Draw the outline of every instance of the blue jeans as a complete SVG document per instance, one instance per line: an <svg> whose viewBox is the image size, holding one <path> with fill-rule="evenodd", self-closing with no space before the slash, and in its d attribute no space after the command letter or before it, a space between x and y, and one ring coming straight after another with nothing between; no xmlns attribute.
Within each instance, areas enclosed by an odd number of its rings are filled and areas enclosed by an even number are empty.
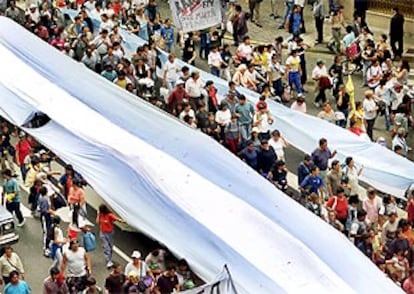
<svg viewBox="0 0 414 294"><path fill-rule="evenodd" d="M166 86L170 93L173 89L174 89L176 85L176 81L171 81L167 80L166 82Z"/></svg>
<svg viewBox="0 0 414 294"><path fill-rule="evenodd" d="M216 67L212 66L210 69L210 73L215 76L220 77L220 69Z"/></svg>
<svg viewBox="0 0 414 294"><path fill-rule="evenodd" d="M291 89L293 89L292 85L294 84L295 86L295 88L298 94L301 93L302 93L302 89L300 75L299 71L295 71L297 72L289 72L288 78Z"/></svg>
<svg viewBox="0 0 414 294"><path fill-rule="evenodd" d="M242 140L242 141L243 147L245 143L250 137L252 127L251 123L249 124L244 124L240 125L240 132Z"/></svg>
<svg viewBox="0 0 414 294"><path fill-rule="evenodd" d="M101 237L103 251L106 262L107 263L111 261L112 260L113 248L113 232L109 233L106 233L100 232L100 239Z"/></svg>
<svg viewBox="0 0 414 294"><path fill-rule="evenodd" d="M285 9L281 24L279 25L284 26L285 26L287 19L288 15L292 12L294 4L294 2L292 1L286 1L285 4Z"/></svg>

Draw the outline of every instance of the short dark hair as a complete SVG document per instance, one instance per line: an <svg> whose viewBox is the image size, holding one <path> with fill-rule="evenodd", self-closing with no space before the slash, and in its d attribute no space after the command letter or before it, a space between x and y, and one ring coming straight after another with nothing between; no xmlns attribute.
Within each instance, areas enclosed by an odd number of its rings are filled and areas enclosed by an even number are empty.
<svg viewBox="0 0 414 294"><path fill-rule="evenodd" d="M176 268L177 269L175 265L171 264L173 265L168 265L167 268L168 272L170 270L175 270L176 272Z"/></svg>
<svg viewBox="0 0 414 294"><path fill-rule="evenodd" d="M319 141L319 146L321 146L325 144L326 142L327 144L327 139L323 138L322 137Z"/></svg>
<svg viewBox="0 0 414 294"><path fill-rule="evenodd" d="M60 271L57 267L52 267L49 272L51 276L53 275L57 275L61 272Z"/></svg>

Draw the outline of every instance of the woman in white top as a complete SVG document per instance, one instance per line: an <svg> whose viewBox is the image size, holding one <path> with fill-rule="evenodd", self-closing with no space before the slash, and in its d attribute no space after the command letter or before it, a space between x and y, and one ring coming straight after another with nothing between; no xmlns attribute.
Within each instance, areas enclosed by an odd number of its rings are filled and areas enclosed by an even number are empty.
<svg viewBox="0 0 414 294"><path fill-rule="evenodd" d="M365 91L365 98L363 102L364 117L366 126L366 130L367 134L372 141L373 141L373 129L376 117L377 117L377 113L378 107L374 99L374 94L372 90L369 90Z"/></svg>
<svg viewBox="0 0 414 294"><path fill-rule="evenodd" d="M380 81L383 77L383 72L379 62L376 58L372 62L371 66L368 67L367 72L367 79L368 87L373 90L378 86Z"/></svg>
<svg viewBox="0 0 414 294"><path fill-rule="evenodd" d="M274 130L273 132L272 130L272 137L269 141L270 146L272 146L275 151L278 160L282 160L282 161L286 162L284 151L284 148L288 147L289 145L285 138L281 136L279 131L278 130Z"/></svg>
<svg viewBox="0 0 414 294"><path fill-rule="evenodd" d="M409 64L407 60L401 60L400 69L399 67L398 72L395 73L395 76L398 82L403 85L407 85L409 76L410 68Z"/></svg>
<svg viewBox="0 0 414 294"><path fill-rule="evenodd" d="M270 138L270 127L273 123L273 119L271 115L271 114L266 107L265 103L261 102L259 102L257 106L258 110L255 114L253 118L253 127L257 128L259 133L258 136L260 140L260 141L265 140L269 140Z"/></svg>
<svg viewBox="0 0 414 294"><path fill-rule="evenodd" d="M344 167L342 175L348 178L348 184L349 184L351 188L350 195L358 195L359 191L359 187L358 178L361 174L363 170L363 166L362 166L358 169L355 165L354 161L352 157L347 157L345 161L346 166Z"/></svg>

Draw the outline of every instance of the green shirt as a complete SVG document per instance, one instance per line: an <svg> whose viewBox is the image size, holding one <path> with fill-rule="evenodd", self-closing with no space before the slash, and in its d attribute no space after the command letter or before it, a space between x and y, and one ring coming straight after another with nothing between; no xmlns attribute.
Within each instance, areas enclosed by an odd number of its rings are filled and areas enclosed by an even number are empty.
<svg viewBox="0 0 414 294"><path fill-rule="evenodd" d="M13 198L13 202L20 202L21 198L20 192L20 188L18 183L16 179L14 178L10 178L12 179L9 179L4 182L4 186L3 186L5 194L16 193L16 197Z"/></svg>

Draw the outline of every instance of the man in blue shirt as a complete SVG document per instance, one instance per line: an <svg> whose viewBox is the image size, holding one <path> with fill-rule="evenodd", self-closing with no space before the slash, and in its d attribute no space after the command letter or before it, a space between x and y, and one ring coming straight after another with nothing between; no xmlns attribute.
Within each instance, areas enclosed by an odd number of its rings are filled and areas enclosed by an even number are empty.
<svg viewBox="0 0 414 294"><path fill-rule="evenodd" d="M242 144L248 140L250 136L252 127L253 118L255 113L254 106L248 101L247 101L245 96L244 95L240 95L238 99L238 103L236 105L234 109L234 111L238 118L242 140Z"/></svg>
<svg viewBox="0 0 414 294"><path fill-rule="evenodd" d="M54 212L51 208L51 204L49 196L47 187L43 186L40 190L39 206L40 214L40 219L43 232L43 245L44 255L49 258L50 252L49 248L50 238L50 234L52 222L52 220L51 216Z"/></svg>
<svg viewBox="0 0 414 294"><path fill-rule="evenodd" d="M3 193L3 200L6 204L6 208L11 214L15 213L19 223L17 226L21 227L25 225L25 220L20 209L20 200L21 202L20 188L16 179L14 178L10 169L6 169L2 171L2 175L4 180Z"/></svg>
<svg viewBox="0 0 414 294"><path fill-rule="evenodd" d="M258 154L258 152L256 147L254 146L253 141L249 140L248 142L247 140L246 146L243 150L239 152L239 155L242 159L244 161L251 167L256 170L257 170L258 162L258 158L257 160Z"/></svg>
<svg viewBox="0 0 414 294"><path fill-rule="evenodd" d="M313 165L311 158L309 154L306 154L303 161L299 164L297 171L298 181L298 185L300 186L304 179L311 173L311 169Z"/></svg>
<svg viewBox="0 0 414 294"><path fill-rule="evenodd" d="M173 47L174 43L174 29L171 24L171 20L170 19L166 19L164 23L164 25L161 29L161 35L162 37L165 41L165 48L167 52L172 52Z"/></svg>
<svg viewBox="0 0 414 294"><path fill-rule="evenodd" d="M4 293L7 294L29 294L31 293L31 289L29 285L23 280L20 280L18 271L12 271L9 275L10 280L10 284L9 282L4 289Z"/></svg>
<svg viewBox="0 0 414 294"><path fill-rule="evenodd" d="M311 174L305 177L305 178L300 185L299 189L301 190L304 195L305 196L309 195L307 194L315 193L319 195L321 200L323 199L323 191L322 189L323 185L323 181L321 177L319 175L319 169L316 165L311 168Z"/></svg>

